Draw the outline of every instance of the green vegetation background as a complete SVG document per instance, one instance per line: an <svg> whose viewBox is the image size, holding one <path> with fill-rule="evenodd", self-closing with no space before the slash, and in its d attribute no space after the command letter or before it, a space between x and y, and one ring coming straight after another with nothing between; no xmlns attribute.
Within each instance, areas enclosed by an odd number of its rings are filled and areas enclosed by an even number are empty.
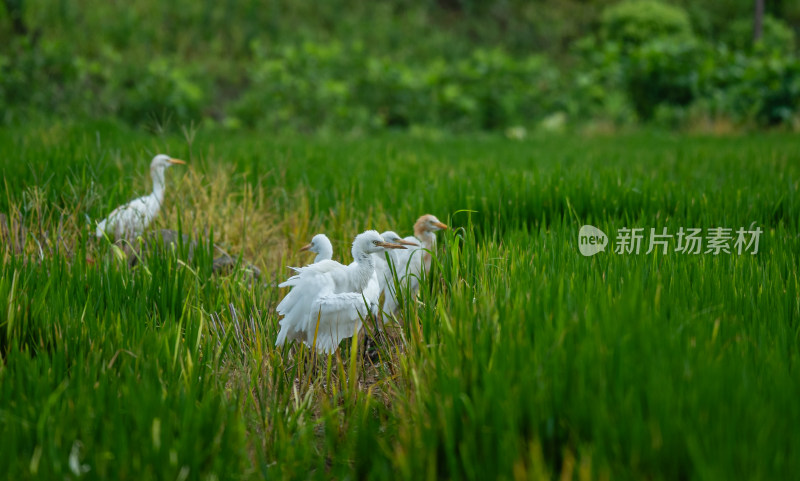
<svg viewBox="0 0 800 481"><path fill-rule="evenodd" d="M389 129L466 131L499 130L518 136L535 129L559 130L575 126L592 130L614 130L647 121L670 128L723 131L769 126L797 129L800 103L800 71L796 35L800 22L800 4L785 0L767 2L763 41L752 44L753 2L738 0L708 2L639 0L495 1L460 0L396 1L335 0L321 2L277 0L129 2L46 0L5 0L0 7L0 121L8 123L38 115L69 117L119 117L135 125L214 123L230 128L257 127L279 131L358 133Z"/></svg>

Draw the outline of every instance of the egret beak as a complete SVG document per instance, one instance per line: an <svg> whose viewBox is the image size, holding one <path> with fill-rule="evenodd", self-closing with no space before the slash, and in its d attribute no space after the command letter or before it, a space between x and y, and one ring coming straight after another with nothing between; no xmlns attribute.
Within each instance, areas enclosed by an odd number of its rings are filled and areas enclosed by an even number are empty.
<svg viewBox="0 0 800 481"><path fill-rule="evenodd" d="M299 250L300 252L307 251L311 249L312 245L310 242L309 244L308 244L304 246L300 249Z"/></svg>
<svg viewBox="0 0 800 481"><path fill-rule="evenodd" d="M175 164L186 164L186 162L182 160L174 158L170 158L169 161L170 163Z"/></svg>
<svg viewBox="0 0 800 481"><path fill-rule="evenodd" d="M449 229L448 228L448 226L446 224L439 222L435 222L432 224L440 229L445 230Z"/></svg>
<svg viewBox="0 0 800 481"><path fill-rule="evenodd" d="M416 242L411 241L407 241L403 239L399 239L395 242L398 244L400 244L410 246L418 246L420 245Z"/></svg>
<svg viewBox="0 0 800 481"><path fill-rule="evenodd" d="M397 244L386 242L380 242L376 244L387 249L406 249L404 246Z"/></svg>

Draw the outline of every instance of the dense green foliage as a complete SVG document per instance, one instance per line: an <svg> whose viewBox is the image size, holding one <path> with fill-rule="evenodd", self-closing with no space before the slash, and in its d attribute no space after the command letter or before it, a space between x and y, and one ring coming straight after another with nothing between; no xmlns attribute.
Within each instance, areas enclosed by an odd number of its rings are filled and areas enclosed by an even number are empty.
<svg viewBox="0 0 800 481"><path fill-rule="evenodd" d="M0 472L8 479L96 478L101 479L545 479L788 479L800 470L799 333L800 176L796 138L785 135L725 138L643 135L608 138L550 137L513 141L496 137L431 140L395 135L362 140L283 139L201 129L178 136L95 123L51 124L41 128L10 127L0 131L1 212L26 229L20 244L2 243L0 273ZM335 258L346 259L352 235L368 227L408 232L416 216L432 211L454 228L441 234L434 269L418 303L403 306L404 327L380 349L382 363L375 366L345 343L334 359L311 359L305 347L275 350L277 281L289 275L285 266L309 261L295 252L315 232L324 231L335 241ZM132 270L116 261L109 244L88 239L88 223L145 189L148 155L157 149L190 161L187 169L168 172L167 204L158 225L200 232L210 227L216 241L255 260L266 276L252 286L244 274L212 277L205 248L190 266L161 251ZM758 227L764 229L758 255L602 254L587 259L578 253L578 228L588 222L611 234L624 227Z"/></svg>
<svg viewBox="0 0 800 481"><path fill-rule="evenodd" d="M540 119L553 110L557 101L558 73L545 58L533 56L522 60L513 58L501 50L477 50L456 62L431 61L424 65L410 66L394 63L389 57L367 56L363 44L346 46L336 43L325 45L307 43L298 48L290 47L271 54L257 49L252 78L253 86L233 108L233 117L250 125L266 124L270 128L286 127L307 131L321 126L342 131L357 128L408 127L414 125L440 126L456 130L488 130L523 124L529 119Z"/></svg>
<svg viewBox="0 0 800 481"><path fill-rule="evenodd" d="M626 49L640 46L654 39L663 38L679 40L693 37L693 33L690 20L686 12L677 7L655 0L625 0L606 9L601 16L602 35L605 40L618 43Z"/></svg>
<svg viewBox="0 0 800 481"><path fill-rule="evenodd" d="M752 45L752 5L740 1L704 2L629 0L619 3L607 0L552 2L439 0L430 2L341 0L328 2L260 1L88 2L8 0L0 10L0 110L4 124L44 114L73 118L119 117L134 125L215 123L229 128L256 127L302 132L323 131L357 133L402 128L416 128L461 131L577 127L607 124L617 127L650 120L669 127L699 127L720 122L742 127L782 125L796 128L800 106L800 64L793 27L800 25L800 7L790 2L769 2L763 41Z"/></svg>

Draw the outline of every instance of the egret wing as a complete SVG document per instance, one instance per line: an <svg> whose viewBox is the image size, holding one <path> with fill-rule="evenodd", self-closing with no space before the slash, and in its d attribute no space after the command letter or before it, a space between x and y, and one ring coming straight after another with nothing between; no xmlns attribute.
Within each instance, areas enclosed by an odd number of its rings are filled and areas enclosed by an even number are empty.
<svg viewBox="0 0 800 481"><path fill-rule="evenodd" d="M337 269L347 267L338 262L330 260L325 260L320 262L297 268L293 267L292 268L297 274L291 277L279 285L279 287L289 287L297 285L304 277L308 278L329 273Z"/></svg>
<svg viewBox="0 0 800 481"><path fill-rule="evenodd" d="M316 347L319 352L334 353L342 339L351 337L361 328L362 320L368 313L369 301L360 293L341 293L339 294L329 294L319 297L312 306L307 333L307 344L313 344L316 337Z"/></svg>
<svg viewBox="0 0 800 481"><path fill-rule="evenodd" d="M307 273L300 273L280 285L281 287L292 286L291 291L281 300L275 310L283 317L279 323L281 328L276 341L276 346L281 346L288 340L306 340L306 329L310 315L310 308L318 297L322 294L332 292L332 281L328 275L311 275Z"/></svg>
<svg viewBox="0 0 800 481"><path fill-rule="evenodd" d="M149 201L149 196L144 196L116 208L102 221L98 224L97 233L98 237L102 237L103 232L110 232L118 239L124 237L130 239L142 234L149 223L155 216L158 210L158 205L150 205Z"/></svg>
<svg viewBox="0 0 800 481"><path fill-rule="evenodd" d="M120 214L122 212L129 207L129 204L124 204L114 209L108 216L98 223L96 230L96 237L101 238L107 232L114 230Z"/></svg>

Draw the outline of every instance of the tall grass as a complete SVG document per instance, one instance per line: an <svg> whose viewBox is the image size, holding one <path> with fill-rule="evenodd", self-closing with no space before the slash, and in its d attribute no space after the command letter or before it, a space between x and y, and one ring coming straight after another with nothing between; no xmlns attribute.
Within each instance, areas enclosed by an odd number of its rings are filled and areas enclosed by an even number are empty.
<svg viewBox="0 0 800 481"><path fill-rule="evenodd" d="M199 131L196 135L150 134L101 123L10 128L0 133L0 155L4 189L0 209L7 216L0 249L0 471L10 479L97 478L174 479L299 478L454 479L787 478L799 470L798 290L799 225L797 140L787 136L696 138L653 134L610 138L534 138L520 143L492 137L429 140L397 135L369 140L279 139ZM380 332L376 356L364 356L362 343L347 340L331 359L296 345L276 350L278 282L289 274L285 267L311 261L296 250L318 231L331 236L337 259L348 260L351 237L367 228L394 229L407 236L416 217L430 211L454 227L440 235L434 266L417 299L406 299L399 320ZM150 189L146 166L157 151L189 160L188 170L169 169L165 207L155 227L179 228L203 240L192 261L170 249L148 253L134 269L119 260L112 247L91 237L91 223L119 204ZM620 227L749 227L753 222L764 230L758 255L602 254L586 259L577 250L577 229L589 222L611 235ZM241 270L225 277L211 274L212 242L258 265L264 276L255 283Z"/></svg>

